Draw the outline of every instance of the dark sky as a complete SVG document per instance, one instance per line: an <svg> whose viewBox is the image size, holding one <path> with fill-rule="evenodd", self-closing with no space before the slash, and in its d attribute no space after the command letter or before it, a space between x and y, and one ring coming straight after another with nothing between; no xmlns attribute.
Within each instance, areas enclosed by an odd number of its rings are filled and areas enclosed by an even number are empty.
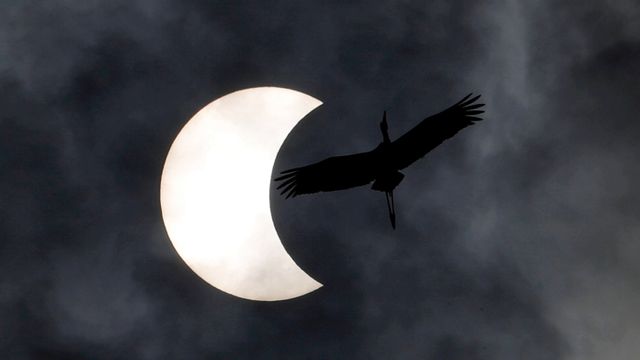
<svg viewBox="0 0 640 360"><path fill-rule="evenodd" d="M0 336L0 354L6 359L637 359L640 353L640 188L640 6L637 1L396 1L362 2L118 0L26 1L0 3ZM369 150L381 141L378 126L383 109L388 111L392 139L472 91L482 93L487 110L484 122L463 131L405 171L406 178L397 190L398 230L391 231L382 195L364 188L285 200L273 196L274 219L284 244L298 263L326 287L304 297L277 303L249 302L223 293L196 277L176 254L164 230L159 207L160 174L168 148L182 125L203 105L233 90L263 85L283 86L307 93L325 102L290 134L276 162L276 170L305 164L333 155Z"/></svg>

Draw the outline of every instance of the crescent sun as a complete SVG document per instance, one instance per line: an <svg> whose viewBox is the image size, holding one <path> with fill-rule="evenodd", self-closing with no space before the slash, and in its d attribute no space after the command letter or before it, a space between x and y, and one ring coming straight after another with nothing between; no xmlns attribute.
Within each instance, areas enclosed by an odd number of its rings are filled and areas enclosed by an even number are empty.
<svg viewBox="0 0 640 360"><path fill-rule="evenodd" d="M322 104L319 100L298 91L275 87L260 87L237 91L224 96L206 105L189 120L176 137L167 155L161 178L160 195L162 215L168 235L178 254L195 273L211 285L231 295L252 300L274 301L294 298L316 290L322 285L304 272L287 253L275 229L270 211L269 194L273 166L277 154L286 137L296 124L310 112Z"/></svg>

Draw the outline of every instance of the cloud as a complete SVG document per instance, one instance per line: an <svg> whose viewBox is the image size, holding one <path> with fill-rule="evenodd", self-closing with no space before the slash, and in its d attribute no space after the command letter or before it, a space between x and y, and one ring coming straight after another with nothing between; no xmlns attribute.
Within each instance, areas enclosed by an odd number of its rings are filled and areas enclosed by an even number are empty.
<svg viewBox="0 0 640 360"><path fill-rule="evenodd" d="M638 174L635 169L639 47L638 8L633 2L564 4L494 1L485 3L388 1L380 3L233 3L150 1L63 2L3 4L0 19L0 71L3 168L0 225L6 238L0 244L0 349L11 358L326 358L569 359L630 358L637 352L636 279ZM332 155L368 150L381 141L377 126L383 110L388 111L392 139L471 91L482 92L488 110L485 121L460 133L410 168L397 192L399 230L391 232L382 196L365 188L286 200L272 196L276 224L288 250L302 267L327 285L315 294L280 303L254 303L237 299L209 287L186 268L170 245L160 218L158 188L164 157L179 128L202 105L232 90L266 84L297 88L326 102L306 119L286 139L275 169L310 163Z"/></svg>

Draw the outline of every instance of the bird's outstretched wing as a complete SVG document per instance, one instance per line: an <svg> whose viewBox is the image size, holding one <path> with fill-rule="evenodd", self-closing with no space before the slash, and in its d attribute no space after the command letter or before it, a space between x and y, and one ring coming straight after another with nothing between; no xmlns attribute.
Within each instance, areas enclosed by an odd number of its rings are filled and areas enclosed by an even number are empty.
<svg viewBox="0 0 640 360"><path fill-rule="evenodd" d="M453 136L464 128L473 124L477 121L483 120L478 115L484 112L481 108L485 105L474 102L479 99L480 95L471 98L472 94L468 94L462 100L445 110L437 114L428 117L412 129L391 143L393 161L396 168L403 169L422 157L447 139Z"/></svg>
<svg viewBox="0 0 640 360"><path fill-rule="evenodd" d="M319 162L306 166L283 171L280 176L273 180L281 182L277 187L281 194L286 194L287 198L298 195L326 191L331 191L340 190L367 184L374 180L378 155L372 151L350 155L331 157Z"/></svg>

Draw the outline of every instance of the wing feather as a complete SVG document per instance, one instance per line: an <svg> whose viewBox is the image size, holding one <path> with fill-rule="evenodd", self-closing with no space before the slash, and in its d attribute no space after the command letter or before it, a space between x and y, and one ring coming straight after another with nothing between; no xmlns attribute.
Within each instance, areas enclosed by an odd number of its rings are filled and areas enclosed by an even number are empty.
<svg viewBox="0 0 640 360"><path fill-rule="evenodd" d="M306 166L289 169L281 172L279 177L275 177L274 181L279 182L277 189L288 198L302 194L340 190L368 184L375 179L377 156L373 151L349 155L332 157L316 163Z"/></svg>
<svg viewBox="0 0 640 360"><path fill-rule="evenodd" d="M399 169L403 169L422 157L446 140L465 128L483 119L478 116L485 111L481 109L485 104L475 103L480 97L480 94L471 98L472 94L469 94L458 102L444 111L426 118L422 122L399 138L391 144L393 153L394 165Z"/></svg>

